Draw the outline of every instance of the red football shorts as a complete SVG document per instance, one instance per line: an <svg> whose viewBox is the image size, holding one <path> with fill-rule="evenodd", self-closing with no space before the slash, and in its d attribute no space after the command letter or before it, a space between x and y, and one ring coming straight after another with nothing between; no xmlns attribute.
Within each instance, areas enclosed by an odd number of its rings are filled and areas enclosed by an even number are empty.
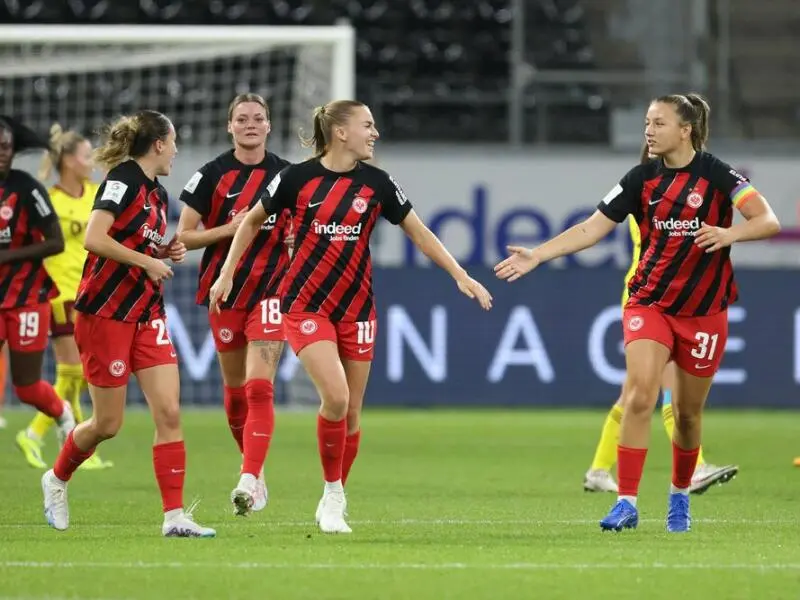
<svg viewBox="0 0 800 600"><path fill-rule="evenodd" d="M74 320L75 318L74 303L73 299L64 301L51 302L50 335L54 338L74 335Z"/></svg>
<svg viewBox="0 0 800 600"><path fill-rule="evenodd" d="M75 338L80 354L84 372L88 382L99 387L117 387L126 385L130 375L140 370L160 365L177 364L177 355L170 338L165 319L160 318L141 323L118 321L78 312L75 323Z"/></svg>
<svg viewBox="0 0 800 600"><path fill-rule="evenodd" d="M290 313L284 315L284 325L288 342L293 351L297 354L304 348L313 343L325 340L333 342L337 345L340 357L351 360L364 361L372 361L374 356L374 347L377 322L373 320L354 322L331 322L327 317L312 313Z"/></svg>
<svg viewBox="0 0 800 600"><path fill-rule="evenodd" d="M219 312L209 311L209 321L217 352L225 352L243 348L251 341L282 341L286 340L283 324L283 316L280 311L280 299L276 297L271 297L263 300L250 311L237 309L223 309Z"/></svg>
<svg viewBox="0 0 800 600"><path fill-rule="evenodd" d="M665 314L651 307L634 306L623 310L624 341L626 345L635 340L646 339L658 342L670 349L672 358L678 367L691 374L700 377L712 377L720 367L728 335L728 325L727 310L713 315L694 317L678 317Z"/></svg>
<svg viewBox="0 0 800 600"><path fill-rule="evenodd" d="M18 308L0 310L0 348L7 340L10 350L17 352L42 352L47 348L48 342L49 325L51 314L50 302Z"/></svg>

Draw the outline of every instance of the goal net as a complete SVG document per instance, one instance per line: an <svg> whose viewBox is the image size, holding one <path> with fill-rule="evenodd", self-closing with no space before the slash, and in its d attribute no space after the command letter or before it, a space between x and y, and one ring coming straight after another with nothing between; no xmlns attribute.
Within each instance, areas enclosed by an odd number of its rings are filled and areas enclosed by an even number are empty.
<svg viewBox="0 0 800 600"><path fill-rule="evenodd" d="M173 197L197 167L231 144L225 127L229 102L237 93L259 92L270 103L272 127L269 148L292 159L301 154L296 134L302 129L310 133L312 108L336 98L353 98L355 93L355 35L351 25L311 27L231 26L0 26L0 114L16 115L44 135L54 121L90 135L117 116L148 108L166 113L176 126L181 150L166 185ZM181 372L186 401L214 405L221 397L221 378L210 344L207 317L192 301L196 290L196 266L186 266L167 289L167 301L182 314L182 335L173 329L173 340L182 340ZM314 389L301 367L276 382L277 401L294 407L318 403ZM23 156L18 166L35 170L35 161ZM132 401L142 401L137 385L129 389ZM48 351L47 376L53 380L52 354Z"/></svg>
<svg viewBox="0 0 800 600"><path fill-rule="evenodd" d="M0 109L3 114L15 114L43 133L55 121L90 134L117 115L145 108L162 111L174 121L182 146L214 146L229 141L224 125L230 100L240 92L259 92L271 105L273 125L272 143L285 144L301 127L308 130L313 107L336 98L353 98L355 89L354 30L348 25L309 27L234 26L101 26L0 26Z"/></svg>

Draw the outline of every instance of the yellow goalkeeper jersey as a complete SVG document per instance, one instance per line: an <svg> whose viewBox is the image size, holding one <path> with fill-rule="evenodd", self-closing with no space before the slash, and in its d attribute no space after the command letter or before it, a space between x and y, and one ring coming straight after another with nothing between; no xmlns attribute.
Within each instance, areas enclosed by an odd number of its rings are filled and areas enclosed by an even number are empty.
<svg viewBox="0 0 800 600"><path fill-rule="evenodd" d="M629 216L628 219L630 234L633 244L631 264L625 276L622 302L623 308L628 299L628 283L635 273L638 265L641 251L641 237L638 225L633 216Z"/></svg>
<svg viewBox="0 0 800 600"><path fill-rule="evenodd" d="M87 253L84 247L85 231L99 185L93 182L86 182L84 187L82 196L77 198L70 195L57 186L51 187L48 191L55 211L58 216L65 242L65 249L63 253L47 258L44 263L49 274L58 287L59 295L53 302L75 300Z"/></svg>

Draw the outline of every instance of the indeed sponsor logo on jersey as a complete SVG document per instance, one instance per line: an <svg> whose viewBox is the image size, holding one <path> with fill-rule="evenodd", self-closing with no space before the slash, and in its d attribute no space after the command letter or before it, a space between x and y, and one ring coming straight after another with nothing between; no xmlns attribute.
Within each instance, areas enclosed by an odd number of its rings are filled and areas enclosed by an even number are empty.
<svg viewBox="0 0 800 600"><path fill-rule="evenodd" d="M277 213L272 213L274 214L270 214L262 224L260 228L261 231L268 231L273 230L277 222Z"/></svg>
<svg viewBox="0 0 800 600"><path fill-rule="evenodd" d="M328 235L331 241L356 241L360 236L362 229L362 224L350 225L345 225L335 222L324 224L315 219L312 223L312 230L318 235Z"/></svg>
<svg viewBox="0 0 800 600"><path fill-rule="evenodd" d="M142 227L142 234L143 238L152 242L158 246L165 244L167 240L166 236L151 228L145 223Z"/></svg>
<svg viewBox="0 0 800 600"><path fill-rule="evenodd" d="M701 225L699 217L681 220L676 218L662 219L654 218L653 223L656 230L661 231L667 231L670 237L688 237L695 236Z"/></svg>
<svg viewBox="0 0 800 600"><path fill-rule="evenodd" d="M11 226L7 226L0 230L0 244L7 244L11 242L12 237Z"/></svg>

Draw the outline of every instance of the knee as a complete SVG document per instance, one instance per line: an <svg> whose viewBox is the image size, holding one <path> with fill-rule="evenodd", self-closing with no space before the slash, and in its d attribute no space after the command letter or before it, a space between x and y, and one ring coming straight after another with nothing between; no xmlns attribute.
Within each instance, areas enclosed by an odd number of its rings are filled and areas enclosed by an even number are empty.
<svg viewBox="0 0 800 600"><path fill-rule="evenodd" d="M123 419L121 414L119 415L96 415L92 417L91 422L94 436L98 442L110 439L116 436L121 428Z"/></svg>
<svg viewBox="0 0 800 600"><path fill-rule="evenodd" d="M680 410L673 410L673 414L675 421L675 427L680 430L683 431L699 427L701 422L701 411L687 410L684 407Z"/></svg>
<svg viewBox="0 0 800 600"><path fill-rule="evenodd" d="M345 383L333 385L329 387L321 393L323 407L324 411L338 420L349 418L349 413L348 409L349 403L349 394L347 385Z"/></svg>
<svg viewBox="0 0 800 600"><path fill-rule="evenodd" d="M637 415L649 415L655 405L659 388L658 381L650 381L648 378L635 375L630 375L625 385L625 390L623 394L623 403L625 411Z"/></svg>
<svg viewBox="0 0 800 600"><path fill-rule="evenodd" d="M178 402L163 403L153 411L154 420L157 428L161 430L167 430L172 431L180 429L180 411Z"/></svg>

